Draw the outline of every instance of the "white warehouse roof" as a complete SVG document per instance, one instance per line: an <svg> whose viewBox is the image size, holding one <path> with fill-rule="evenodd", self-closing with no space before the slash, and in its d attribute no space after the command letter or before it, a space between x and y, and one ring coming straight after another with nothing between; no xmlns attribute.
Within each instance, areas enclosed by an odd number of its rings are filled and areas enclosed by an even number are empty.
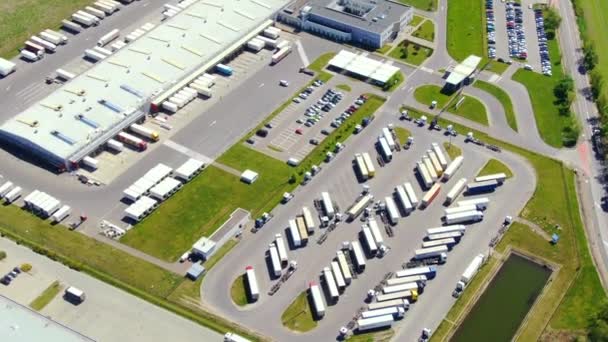
<svg viewBox="0 0 608 342"><path fill-rule="evenodd" d="M329 65L336 68L346 70L352 73L366 78L370 78L376 82L383 84L387 82L392 76L400 70L398 67L369 58L365 56L356 54L346 50L342 50L329 61Z"/></svg>
<svg viewBox="0 0 608 342"><path fill-rule="evenodd" d="M95 148L142 115L141 110L154 98L210 62L209 68L219 62L216 58L230 53L234 44L246 38L243 44L270 23L267 19L289 1L286 0L202 0L196 2L121 49L70 81L57 90L0 126L0 136L27 149L34 149L56 164L78 161ZM112 105L101 104L100 100L105 100Z"/></svg>
<svg viewBox="0 0 608 342"><path fill-rule="evenodd" d="M470 55L461 63L457 65L447 78L446 83L453 85L457 85L459 84L473 73L481 61L481 57L473 55Z"/></svg>

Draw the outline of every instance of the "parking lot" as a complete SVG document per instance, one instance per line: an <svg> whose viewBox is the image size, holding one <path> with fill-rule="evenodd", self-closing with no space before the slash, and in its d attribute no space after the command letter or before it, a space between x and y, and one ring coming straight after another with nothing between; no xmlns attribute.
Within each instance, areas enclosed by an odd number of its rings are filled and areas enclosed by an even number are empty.
<svg viewBox="0 0 608 342"><path fill-rule="evenodd" d="M280 325L280 315L296 296L307 289L308 281L319 282L319 275L323 267L328 266L343 242L356 240L362 223L358 220L350 223L340 222L332 232L326 234L326 229L317 230L309 239L307 246L288 250L289 259L298 261L298 270L272 297L265 293L276 283L265 254L276 233L281 233L289 242L288 220L300 215L303 205L315 209L314 201L320 198L321 192L327 191L338 210L343 212L352 205L363 189L357 178L352 162L354 153L368 152L375 161L378 156L375 142L383 127L390 123L412 130L415 140L411 149L394 153L393 160L382 167L374 161L377 167L376 176L365 183L378 201L392 194L396 185L411 181L420 199L423 192L412 169L433 142L441 143L448 140L444 135L419 128L408 122L398 122L395 116L383 115L351 140L345 149L305 186L296 191L294 199L273 211L275 217L259 231L222 260L222 267L214 268L208 275L204 284L203 300L232 319L257 326L260 330L278 340L307 340L337 335L337 328L346 325L363 305L368 290L375 287L388 273L401 269L403 263L413 256L413 250L420 247L426 228L440 226L443 207L440 203L445 194L461 176L471 180L490 157L503 159L517 175L487 197L492 201L482 222L471 225L465 237L449 254L447 265L439 267L437 279L430 281L420 299L403 321L395 324L397 330L407 332L401 337L411 341L424 326L435 329L454 300L450 295L463 270L473 257L481 252L487 253L489 242L496 234L505 216L518 212L532 193L535 185L528 181L535 176L527 166L511 155L496 156L493 152L462 141L461 137L453 139L458 146L463 148L465 163L455 177L443 186L440 197L428 208L415 211L406 217L401 217L398 224L392 228L395 237L389 237L386 232L382 233L390 249L382 259L374 258L368 260L367 268L346 289L336 304L328 306L327 313L314 331L303 335L291 333ZM261 294L258 302L238 311L231 302L228 287L248 264L256 269ZM269 317L263 324L254 318L259 316ZM327 235L321 245L317 242L322 235Z"/></svg>
<svg viewBox="0 0 608 342"><path fill-rule="evenodd" d="M19 274L8 286L0 285L0 293L25 306L37 297L52 283L57 280L64 286L74 286L84 291L86 295L86 300L77 306L63 299L62 294L57 295L40 313L97 341L118 341L129 340L165 341L174 339L180 341L221 340L220 335L192 322L124 292L112 286L70 269L13 242L0 237L0 250L7 251L7 258L0 262L0 272L3 274L17 265L29 262L33 267L31 272Z"/></svg>

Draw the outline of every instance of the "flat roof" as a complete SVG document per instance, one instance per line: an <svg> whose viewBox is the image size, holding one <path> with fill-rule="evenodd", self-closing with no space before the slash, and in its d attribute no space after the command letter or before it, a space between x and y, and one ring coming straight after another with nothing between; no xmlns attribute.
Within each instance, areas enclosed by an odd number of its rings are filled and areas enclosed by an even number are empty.
<svg viewBox="0 0 608 342"><path fill-rule="evenodd" d="M89 342L95 341L57 322L13 301L6 297L0 295L0 334L2 341L19 342L44 341L47 342Z"/></svg>
<svg viewBox="0 0 608 342"><path fill-rule="evenodd" d="M29 141L65 160L69 158L125 120L141 115L138 111L154 97L161 93L225 50L242 37L248 34L289 1L286 0L203 0L196 2L105 59L95 64L92 68L77 76L54 92L3 124L0 130ZM99 100L107 100L111 105L101 104ZM130 32L120 32L124 36Z"/></svg>
<svg viewBox="0 0 608 342"><path fill-rule="evenodd" d="M368 12L361 16L342 11L343 7L338 0L312 0L306 4L310 7L310 13L332 19L339 22L368 31L376 33L382 33L390 26L399 21L404 14L412 8L407 5L392 1L382 0L354 0L353 3L358 2L364 7L371 8Z"/></svg>
<svg viewBox="0 0 608 342"><path fill-rule="evenodd" d="M449 84L455 85L459 84L473 73L481 61L481 57L473 55L470 55L462 62L457 65L453 70L448 77L446 81Z"/></svg>
<svg viewBox="0 0 608 342"><path fill-rule="evenodd" d="M399 68L387 63L375 60L362 55L359 55L346 50L342 50L329 61L329 65L364 77L373 79L373 80L381 83L385 83L396 73L401 70Z"/></svg>

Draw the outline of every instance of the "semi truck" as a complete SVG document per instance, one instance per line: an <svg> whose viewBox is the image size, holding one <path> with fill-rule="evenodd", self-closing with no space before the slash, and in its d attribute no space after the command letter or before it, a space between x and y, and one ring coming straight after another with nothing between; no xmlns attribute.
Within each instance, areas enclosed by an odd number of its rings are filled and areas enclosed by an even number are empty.
<svg viewBox="0 0 608 342"><path fill-rule="evenodd" d="M421 274L420 275L416 275L404 277L399 277L388 279L386 281L389 286L397 285L409 283L415 283L420 282L424 283L428 280L426 276Z"/></svg>
<svg viewBox="0 0 608 342"><path fill-rule="evenodd" d="M296 219L296 223L302 244L306 245L308 241L308 231L304 220L302 216L297 216Z"/></svg>
<svg viewBox="0 0 608 342"><path fill-rule="evenodd" d="M459 297L462 293L471 280L478 272L485 259L485 254L480 254L474 257L474 258L464 271L461 277L460 281L457 282L455 291L453 293L454 297Z"/></svg>
<svg viewBox="0 0 608 342"><path fill-rule="evenodd" d="M374 166L374 162L373 164L372 159L367 152L364 152L363 155L363 162L365 163L365 167L370 178L374 177L376 174L376 169Z"/></svg>
<svg viewBox="0 0 608 342"><path fill-rule="evenodd" d="M416 169L417 171L423 186L425 189L429 189L433 184L433 181L424 163L422 162L417 162L416 165Z"/></svg>
<svg viewBox="0 0 608 342"><path fill-rule="evenodd" d="M438 143L432 143L432 149L435 154L437 157L440 164L444 170L446 169L448 165L447 160L445 157L445 156Z"/></svg>
<svg viewBox="0 0 608 342"><path fill-rule="evenodd" d="M65 291L64 296L65 294L65 298L69 300L74 302L79 303L83 302L86 298L85 292L73 286L69 286Z"/></svg>
<svg viewBox="0 0 608 342"><path fill-rule="evenodd" d="M328 267L324 267L322 273L327 289L327 293L330 300L334 303L338 301L339 297L339 292L335 281L330 268Z"/></svg>
<svg viewBox="0 0 608 342"><path fill-rule="evenodd" d="M427 229L427 235L439 234L455 232L459 232L462 234L464 234L466 230L466 226L458 224L454 225L450 225L441 227L431 228Z"/></svg>
<svg viewBox="0 0 608 342"><path fill-rule="evenodd" d="M393 315L389 314L386 315L369 318L357 319L357 327L358 331L362 332L374 329L391 326L394 321Z"/></svg>
<svg viewBox="0 0 608 342"><path fill-rule="evenodd" d="M384 287L382 291L385 294L395 293L405 291L419 290L422 287L416 282L412 282L408 283L404 283L395 285L389 285Z"/></svg>
<svg viewBox="0 0 608 342"><path fill-rule="evenodd" d="M312 300L314 312L317 319L318 319L322 318L325 314L325 304L322 297L321 291L319 287L316 283L312 282L309 285L309 289Z"/></svg>
<svg viewBox="0 0 608 342"><path fill-rule="evenodd" d="M372 234L370 228L365 225L362 228L361 233L366 246L367 247L368 255L373 257L377 254L378 250L378 248L376 244Z"/></svg>
<svg viewBox="0 0 608 342"><path fill-rule="evenodd" d="M333 218L335 214L334 207L328 192L322 192L321 195L322 202L325 213L325 214L329 219Z"/></svg>
<svg viewBox="0 0 608 342"><path fill-rule="evenodd" d="M279 256L279 258L283 267L287 265L289 261L285 244L281 234L276 234L275 237L275 243L277 247L277 251Z"/></svg>
<svg viewBox="0 0 608 342"><path fill-rule="evenodd" d="M313 234L316 225L313 219L313 217L308 207L303 207L302 210L303 217L309 234Z"/></svg>
<svg viewBox="0 0 608 342"><path fill-rule="evenodd" d="M506 174L504 173L495 173L497 174L492 174L483 176L479 176L475 178L475 182L482 182L495 180L498 184L502 184L506 179Z"/></svg>
<svg viewBox="0 0 608 342"><path fill-rule="evenodd" d="M116 137L117 140L125 144L127 144L135 148L140 151L143 151L147 149L147 143L141 139L130 134L125 132L120 132Z"/></svg>
<svg viewBox="0 0 608 342"><path fill-rule="evenodd" d="M451 188L446 197L445 203L448 205L452 203L463 191L466 185L467 179L465 178L460 178L462 179L458 180L456 184Z"/></svg>
<svg viewBox="0 0 608 342"><path fill-rule="evenodd" d="M387 315L392 315L395 320L398 319L403 318L405 314L405 310L403 307L393 306L394 307L389 307L381 309L364 311L361 314L361 318L365 319L375 317Z"/></svg>
<svg viewBox="0 0 608 342"><path fill-rule="evenodd" d="M106 16L105 12L90 6L86 6L84 9L84 11L100 19L104 19Z"/></svg>
<svg viewBox="0 0 608 342"><path fill-rule="evenodd" d="M430 188L428 192L425 193L422 199L420 204L421 208L425 208L429 206L432 202L438 195L440 191L441 187L441 184L437 183Z"/></svg>
<svg viewBox="0 0 608 342"><path fill-rule="evenodd" d="M8 75L16 70L16 64L5 59L1 58L0 59L0 76L4 77Z"/></svg>
<svg viewBox="0 0 608 342"><path fill-rule="evenodd" d="M349 208L347 212L347 216L348 220L352 221L356 219L363 211L372 201L373 200L373 196L369 194L368 194L361 197Z"/></svg>
<svg viewBox="0 0 608 342"><path fill-rule="evenodd" d="M387 144L391 151L395 150L396 146L392 133L389 129L388 127L384 127L383 129L382 127L382 138L383 136L387 143Z"/></svg>
<svg viewBox="0 0 608 342"><path fill-rule="evenodd" d="M45 52L45 48L42 46L29 40L24 43L25 45L25 49L35 54L39 57L43 56Z"/></svg>
<svg viewBox="0 0 608 342"><path fill-rule="evenodd" d="M415 290L411 290L413 291L407 290L409 291L404 291L388 294L380 294L376 295L376 301L379 302L389 301L397 299L402 299L406 298L412 302L416 301L418 297L418 292Z"/></svg>
<svg viewBox="0 0 608 342"><path fill-rule="evenodd" d="M445 262L447 258L447 254L448 250L447 246L443 245L444 246L438 246L430 248L424 248L415 250L414 258L415 260L436 259L441 263Z"/></svg>
<svg viewBox="0 0 608 342"><path fill-rule="evenodd" d="M477 198L469 200L461 201L457 202L457 205L462 207L471 205L475 205L477 209L482 211L486 209L489 204L489 199L485 197L483 198Z"/></svg>
<svg viewBox="0 0 608 342"><path fill-rule="evenodd" d="M385 162L390 162L392 159L392 152L388 144L388 143L384 137L380 137L378 140L379 147Z"/></svg>
<svg viewBox="0 0 608 342"><path fill-rule="evenodd" d="M386 197L385 198L385 203L387 216L389 220L389 221L392 225L396 225L398 223L399 215L397 207L392 197L388 196Z"/></svg>
<svg viewBox="0 0 608 342"><path fill-rule="evenodd" d="M405 309L405 310L409 309L410 304L408 300L406 299L396 299L394 300L381 302L371 303L368 306L368 310L377 310L386 308L391 307L401 307Z"/></svg>
<svg viewBox="0 0 608 342"><path fill-rule="evenodd" d="M147 138L153 141L158 141L159 139L159 133L153 130L141 125L133 123L130 127L129 127L131 131L137 134Z"/></svg>
<svg viewBox="0 0 608 342"><path fill-rule="evenodd" d="M279 277L281 274L282 269L281 264L279 257L277 248L275 244L271 243L269 246L269 252L272 270L272 272L275 277Z"/></svg>
<svg viewBox="0 0 608 342"><path fill-rule="evenodd" d="M482 220L484 216L484 213L480 211L474 210L475 211L461 212L447 215L443 218L446 224L455 224L469 222L476 222Z"/></svg>
<svg viewBox="0 0 608 342"><path fill-rule="evenodd" d="M396 272L395 275L400 278L403 277L407 277L419 275L424 275L429 279L435 278L437 270L436 266L422 266L424 267L419 267L402 270Z"/></svg>
<svg viewBox="0 0 608 342"><path fill-rule="evenodd" d="M457 156L448 166L444 172L442 176L444 182L448 181L459 169L462 165L463 161L463 157L461 156Z"/></svg>
<svg viewBox="0 0 608 342"><path fill-rule="evenodd" d="M362 155L360 154L355 154L355 163L359 172L359 175L363 181L367 180L369 177L369 173Z"/></svg>
<svg viewBox="0 0 608 342"><path fill-rule="evenodd" d="M254 269L252 266L247 266L246 269L245 275L248 288L248 296L249 298L252 302L258 300L259 296L259 289Z"/></svg>
<svg viewBox="0 0 608 342"><path fill-rule="evenodd" d="M118 38L120 31L119 29L114 29L109 32L100 38L97 43L98 46L102 47L108 44L114 40L114 39Z"/></svg>
<svg viewBox="0 0 608 342"><path fill-rule="evenodd" d="M227 76L231 76L233 73L233 69L230 67L226 65L222 64L217 64L215 68L216 72L217 72L222 75Z"/></svg>
<svg viewBox="0 0 608 342"><path fill-rule="evenodd" d="M271 58L271 62L273 65L276 64L286 57L286 56L290 54L292 50L291 46L287 45L289 46L285 46L278 51L274 54L273 54Z"/></svg>
<svg viewBox="0 0 608 342"><path fill-rule="evenodd" d="M473 195L482 193L491 192L495 190L499 183L495 180L489 180L487 181L486 181L470 183L467 185L467 194Z"/></svg>
<svg viewBox="0 0 608 342"><path fill-rule="evenodd" d="M335 261L331 261L331 270L337 287L340 292L344 291L346 284L345 280L340 269L339 263Z"/></svg>
<svg viewBox="0 0 608 342"><path fill-rule="evenodd" d="M263 35L260 35L256 36L256 39L263 41L265 43L265 47L272 49L273 49L277 48L278 42L276 39L272 39L264 36Z"/></svg>
<svg viewBox="0 0 608 342"><path fill-rule="evenodd" d="M356 272L361 273L365 270L366 264L365 258L360 243L357 241L352 241L350 244L350 250L352 255L353 265L355 269Z"/></svg>
<svg viewBox="0 0 608 342"><path fill-rule="evenodd" d="M438 177L438 175L433 164L430 159L426 156L422 156L422 161L425 166L427 171L433 182L437 181Z"/></svg>
<svg viewBox="0 0 608 342"><path fill-rule="evenodd" d="M336 254L336 258L341 270L344 280L347 285L351 283L352 279L352 275L344 253L340 250L338 250Z"/></svg>
<svg viewBox="0 0 608 342"><path fill-rule="evenodd" d="M379 248L383 248L381 247L384 246L384 241L379 226L377 222L374 218L370 218L367 224L376 244Z"/></svg>
<svg viewBox="0 0 608 342"><path fill-rule="evenodd" d="M42 39L36 36L31 36L29 40L36 44L37 44L44 47L47 52L55 52L58 46L48 41Z"/></svg>
<svg viewBox="0 0 608 342"><path fill-rule="evenodd" d="M403 211L406 215L410 213L410 212L414 210L414 208L407 195L405 190L403 186L399 185L395 187L395 190L399 204L400 204Z"/></svg>
<svg viewBox="0 0 608 342"><path fill-rule="evenodd" d="M298 227L295 219L290 219L288 222L289 226L289 230L291 237L293 246L296 248L300 247L302 244Z"/></svg>
<svg viewBox="0 0 608 342"><path fill-rule="evenodd" d="M404 189L407 195L410 202L414 208L418 206L419 202L418 203L418 199L411 183L407 182L403 184Z"/></svg>

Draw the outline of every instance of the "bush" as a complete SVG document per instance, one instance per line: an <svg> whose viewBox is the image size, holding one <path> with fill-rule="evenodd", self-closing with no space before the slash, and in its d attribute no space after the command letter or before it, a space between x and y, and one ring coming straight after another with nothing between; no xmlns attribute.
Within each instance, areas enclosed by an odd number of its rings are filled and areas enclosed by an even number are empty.
<svg viewBox="0 0 608 342"><path fill-rule="evenodd" d="M0 260L2 260L6 258L7 257L7 253L4 251L0 251Z"/></svg>
<svg viewBox="0 0 608 342"><path fill-rule="evenodd" d="M544 12L544 24L545 30L549 31L553 31L559 28L562 19L558 13L553 7L548 7Z"/></svg>
<svg viewBox="0 0 608 342"><path fill-rule="evenodd" d="M27 263L20 265L20 269L24 272L28 272L32 270L32 265Z"/></svg>

